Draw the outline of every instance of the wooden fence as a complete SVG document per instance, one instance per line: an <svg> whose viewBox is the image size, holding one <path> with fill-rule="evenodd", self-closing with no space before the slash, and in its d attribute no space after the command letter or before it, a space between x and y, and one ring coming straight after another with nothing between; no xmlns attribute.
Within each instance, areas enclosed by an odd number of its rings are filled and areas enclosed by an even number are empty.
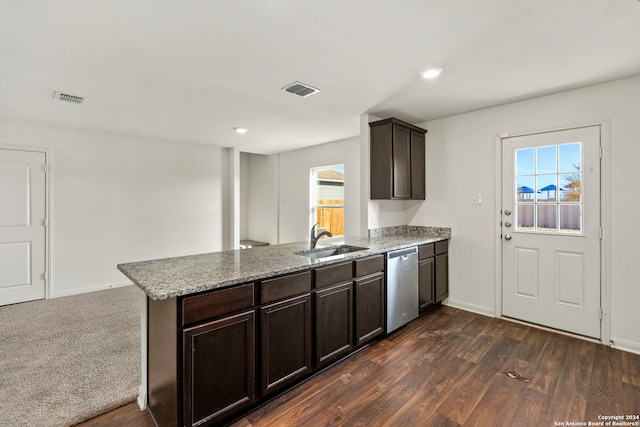
<svg viewBox="0 0 640 427"><path fill-rule="evenodd" d="M334 235L344 235L344 207L338 207L340 208L332 207L323 208L317 207L317 216L316 221L318 224L318 228L330 231ZM332 200L319 200L318 203L320 205L324 204L329 205L344 205L344 199L334 199Z"/></svg>

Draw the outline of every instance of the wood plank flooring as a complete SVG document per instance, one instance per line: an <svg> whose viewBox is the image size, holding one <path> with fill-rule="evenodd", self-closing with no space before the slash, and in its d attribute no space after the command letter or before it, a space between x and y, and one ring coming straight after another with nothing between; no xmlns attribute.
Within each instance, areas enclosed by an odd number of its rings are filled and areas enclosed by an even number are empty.
<svg viewBox="0 0 640 427"><path fill-rule="evenodd" d="M448 307L441 307L424 315L398 331L249 414L232 425L236 427L292 426L553 426L563 422L598 422L598 415L636 415L640 413L640 356L589 342L503 320L495 319ZM84 423L80 426L153 426L150 417L133 403Z"/></svg>

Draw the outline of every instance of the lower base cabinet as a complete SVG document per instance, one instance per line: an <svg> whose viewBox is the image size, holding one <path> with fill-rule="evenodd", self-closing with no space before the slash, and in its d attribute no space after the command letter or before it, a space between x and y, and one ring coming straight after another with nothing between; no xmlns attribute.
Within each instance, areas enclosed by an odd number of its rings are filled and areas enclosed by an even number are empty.
<svg viewBox="0 0 640 427"><path fill-rule="evenodd" d="M380 335L384 332L385 300L384 273L380 272L369 276L358 278L354 281L355 297L355 321L356 345L360 346L370 342Z"/></svg>
<svg viewBox="0 0 640 427"><path fill-rule="evenodd" d="M353 348L353 293L352 282L348 282L320 290L315 293L316 362L318 366L326 365L351 352Z"/></svg>
<svg viewBox="0 0 640 427"><path fill-rule="evenodd" d="M163 300L147 299L148 391L148 409L156 425L198 427L221 425L229 422L257 404L290 387L385 333L385 293L384 254L369 257L248 283L215 291ZM448 294L446 243L436 242L436 251L429 256L436 272L427 274L432 279L434 296L438 302Z"/></svg>
<svg viewBox="0 0 640 427"><path fill-rule="evenodd" d="M419 270L418 274L419 282L419 303L420 313L443 301L448 295L448 240L444 240L419 246Z"/></svg>
<svg viewBox="0 0 640 427"><path fill-rule="evenodd" d="M208 425L215 423L220 418L236 412L255 403L255 311L249 311L183 330L184 366L183 376L184 386L183 402L184 406L184 426Z"/></svg>
<svg viewBox="0 0 640 427"><path fill-rule="evenodd" d="M440 302L445 299L448 295L448 253L443 253L435 256L435 295L436 301Z"/></svg>
<svg viewBox="0 0 640 427"><path fill-rule="evenodd" d="M431 257L419 261L418 265L419 289L419 307L420 311L423 311L436 303L435 294L435 257Z"/></svg>
<svg viewBox="0 0 640 427"><path fill-rule="evenodd" d="M306 294L301 296L266 306L261 309L261 350L262 372L262 394L267 395L292 383L297 379L307 375L312 370L311 307L311 294Z"/></svg>

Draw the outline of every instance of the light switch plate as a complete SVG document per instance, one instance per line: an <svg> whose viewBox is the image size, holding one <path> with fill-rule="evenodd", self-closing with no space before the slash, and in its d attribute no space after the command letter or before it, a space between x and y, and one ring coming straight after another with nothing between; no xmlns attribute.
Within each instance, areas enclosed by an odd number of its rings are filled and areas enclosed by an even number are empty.
<svg viewBox="0 0 640 427"><path fill-rule="evenodd" d="M471 205L482 205L483 203L481 194L475 194L471 196Z"/></svg>

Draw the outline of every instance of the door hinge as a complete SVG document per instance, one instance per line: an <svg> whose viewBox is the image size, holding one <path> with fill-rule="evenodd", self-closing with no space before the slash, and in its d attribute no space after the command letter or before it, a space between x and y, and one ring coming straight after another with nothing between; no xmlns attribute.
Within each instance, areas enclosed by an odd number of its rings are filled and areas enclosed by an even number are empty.
<svg viewBox="0 0 640 427"><path fill-rule="evenodd" d="M601 160L603 157L603 148L601 145L599 148L599 156Z"/></svg>
<svg viewBox="0 0 640 427"><path fill-rule="evenodd" d="M599 319L602 320L603 320L604 314L603 310L601 307L599 310Z"/></svg>
<svg viewBox="0 0 640 427"><path fill-rule="evenodd" d="M46 226L50 225L48 224L48 220L49 219L45 218L43 219L42 220L42 225L46 227Z"/></svg>
<svg viewBox="0 0 640 427"><path fill-rule="evenodd" d="M47 281L48 279L48 273L46 272L42 273L41 274L41 280L43 280Z"/></svg>
<svg viewBox="0 0 640 427"><path fill-rule="evenodd" d="M48 168L49 167L45 164L43 165L42 166L42 171L46 173L49 171Z"/></svg>
<svg viewBox="0 0 640 427"><path fill-rule="evenodd" d="M603 236L603 230L601 226L599 229L599 239L602 240Z"/></svg>

